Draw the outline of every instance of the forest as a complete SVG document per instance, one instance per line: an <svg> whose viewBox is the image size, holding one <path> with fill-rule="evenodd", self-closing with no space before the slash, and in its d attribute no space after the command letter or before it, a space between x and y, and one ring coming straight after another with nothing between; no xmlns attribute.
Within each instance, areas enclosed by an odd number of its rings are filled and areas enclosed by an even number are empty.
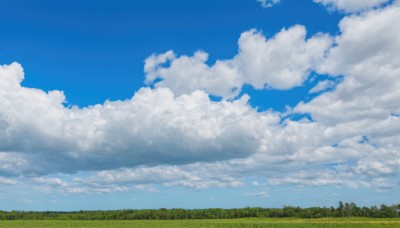
<svg viewBox="0 0 400 228"><path fill-rule="evenodd" d="M33 211L0 211L0 220L167 220L190 219L223 219L246 218L286 218L290 217L301 218L316 218L339 217L359 217L382 218L393 218L400 217L400 204L390 206L383 204L379 207L375 206L367 207L360 207L353 203L347 203L339 202L338 207L314 207L304 208L293 206L285 206L282 208L249 208L223 209L219 208L201 209L149 209L133 210L129 209L104 211L105 210L89 211L78 211L68 212L46 211L41 212Z"/></svg>

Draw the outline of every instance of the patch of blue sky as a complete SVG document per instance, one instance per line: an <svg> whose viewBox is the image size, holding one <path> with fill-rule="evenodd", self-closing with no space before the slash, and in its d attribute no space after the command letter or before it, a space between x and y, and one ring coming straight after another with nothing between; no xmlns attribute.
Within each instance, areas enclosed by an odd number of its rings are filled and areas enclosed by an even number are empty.
<svg viewBox="0 0 400 228"><path fill-rule="evenodd" d="M280 123L283 124L285 123L285 120L298 121L305 121L314 122L311 115L308 113L304 113L298 114L300 113L293 113L295 114L290 114L282 117Z"/></svg>
<svg viewBox="0 0 400 228"><path fill-rule="evenodd" d="M310 101L318 95L324 92L331 91L328 89L319 93L308 93L312 88L318 84L318 82L330 78L325 75L320 75L314 74L301 85L288 90L281 90L271 89L267 88L262 90L255 90L252 86L248 85L243 86L241 94L247 94L251 97L249 102L253 107L257 107L257 111L263 111L271 109L274 111L283 112L287 111L287 107L291 108L295 107L298 103L302 101L306 103Z"/></svg>
<svg viewBox="0 0 400 228"><path fill-rule="evenodd" d="M210 53L208 63L213 63L219 59L231 59L237 52L237 41L241 33L253 28L260 30L269 38L283 28L287 28L296 24L306 25L309 37L319 32L334 34L338 32L337 25L342 15L335 13L327 13L324 8L310 1L286 0L272 8L264 9L255 1L193 1L175 0L155 3L147 1L121 1L117 3L108 0L98 1L56 1L42 0L33 2L20 0L1 3L6 10L0 16L1 34L0 38L1 48L0 63L7 64L18 60L24 67L26 75L24 86L42 89L46 91L61 90L65 92L69 104L82 107L102 103L106 100L123 100L131 98L134 93L144 85L143 60L153 53L161 53L172 49L179 55L190 55L195 51L200 49ZM268 91L259 96L269 95L275 99L281 93L273 91ZM257 99L253 94L253 102Z"/></svg>
<svg viewBox="0 0 400 228"><path fill-rule="evenodd" d="M339 168L337 167L349 166L353 166L357 165L357 161L355 160L349 159L351 160L343 161L344 162L339 162L327 163L323 164L323 167L330 170L336 170Z"/></svg>
<svg viewBox="0 0 400 228"><path fill-rule="evenodd" d="M361 144L369 143L369 140L367 136L363 135L359 141L360 145Z"/></svg>

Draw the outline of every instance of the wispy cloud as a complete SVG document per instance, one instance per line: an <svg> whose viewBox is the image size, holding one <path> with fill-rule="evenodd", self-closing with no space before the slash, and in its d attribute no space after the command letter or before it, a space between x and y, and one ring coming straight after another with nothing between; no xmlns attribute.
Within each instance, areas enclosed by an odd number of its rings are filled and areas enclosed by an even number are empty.
<svg viewBox="0 0 400 228"><path fill-rule="evenodd" d="M257 0L263 8L269 8L276 4L277 4L282 0Z"/></svg>
<svg viewBox="0 0 400 228"><path fill-rule="evenodd" d="M248 193L245 194L245 196L257 197L261 197L265 198L270 196L269 195L267 192L263 191L260 192Z"/></svg>

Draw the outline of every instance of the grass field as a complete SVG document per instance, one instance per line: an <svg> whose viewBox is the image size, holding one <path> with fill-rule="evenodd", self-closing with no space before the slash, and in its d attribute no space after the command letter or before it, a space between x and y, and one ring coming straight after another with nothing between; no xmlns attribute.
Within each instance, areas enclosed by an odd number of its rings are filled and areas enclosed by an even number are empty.
<svg viewBox="0 0 400 228"><path fill-rule="evenodd" d="M303 219L291 218L277 219L247 218L245 219L232 219L210 220L112 220L98 221L62 220L29 220L7 221L0 221L0 227L14 228L31 227L43 228L52 227L116 227L168 227L166 228L178 227L260 227L333 227L400 227L400 219L382 219L360 218L332 218L310 219Z"/></svg>

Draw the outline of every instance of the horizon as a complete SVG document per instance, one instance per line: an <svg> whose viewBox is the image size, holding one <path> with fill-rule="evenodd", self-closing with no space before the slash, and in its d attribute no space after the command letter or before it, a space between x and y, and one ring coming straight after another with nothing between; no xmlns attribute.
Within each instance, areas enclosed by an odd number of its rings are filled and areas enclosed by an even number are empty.
<svg viewBox="0 0 400 228"><path fill-rule="evenodd" d="M400 0L374 0L359 2L351 0L272 0L198 1L192 0L150 1L52 1L0 0L3 10L0 19L0 210L61 211L178 208L189 209L262 207L267 208L280 208L286 205L327 207L336 206L339 201L354 202L360 206L399 204L400 198L400 61Z"/></svg>
<svg viewBox="0 0 400 228"><path fill-rule="evenodd" d="M86 210L64 211L50 211L46 210L40 211L35 211L13 210L6 211L1 209L0 212L5 212L7 213L12 212L31 213L29 212L40 213L46 212L63 213L70 213L93 212L101 211L105 212L126 211L144 211L149 210L149 211L172 210L183 210L187 211L202 210L212 210L216 209L223 210L228 210L259 209L276 209L283 210L286 208L294 209L292 208L309 209L319 208L326 209L332 209L336 211L340 210L344 210L344 207L350 207L354 210L354 207L364 209L364 208L371 209L376 207L378 210L382 210L382 206L391 207L392 209L399 210L395 208L400 207L400 204L396 204L388 205L384 204L378 205L371 205L368 207L364 206L360 206L353 202L345 202L339 201L336 205L328 206L330 207L325 206L319 207L321 206L316 206L302 207L294 205L284 205L280 207L251 207L229 208L214 207L212 208L188 208L190 209L182 208L159 208L137 209L131 209L127 208L110 210ZM349 217L349 215L337 216L340 217ZM364 217L357 213L356 217ZM354 215L350 215L351 218ZM286 217L288 216L283 216Z"/></svg>

